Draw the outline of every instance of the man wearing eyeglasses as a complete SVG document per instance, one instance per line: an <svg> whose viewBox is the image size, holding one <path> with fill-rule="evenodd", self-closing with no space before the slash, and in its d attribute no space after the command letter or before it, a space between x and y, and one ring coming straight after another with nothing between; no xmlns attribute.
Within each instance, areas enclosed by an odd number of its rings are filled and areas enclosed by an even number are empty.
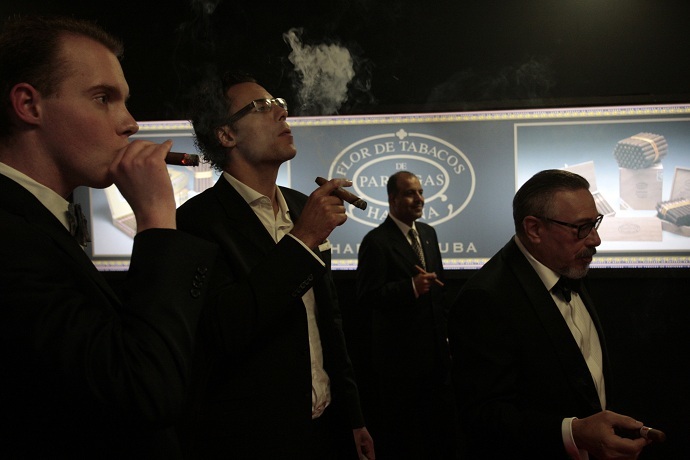
<svg viewBox="0 0 690 460"><path fill-rule="evenodd" d="M186 421L179 431L189 458L327 459L375 458L372 439L365 428L352 366L346 349L334 284L330 275L330 247L327 238L333 229L347 220L342 200L330 194L339 186L351 186L349 181L335 178L318 188L308 197L292 189L276 186L279 167L297 154L287 118L287 102L273 97L251 77L226 73L222 78L205 81L195 96L192 118L197 144L208 162L223 174L214 187L187 201L178 211L178 228L219 244L226 264L218 281L223 294L206 306L201 326Z"/></svg>
<svg viewBox="0 0 690 460"><path fill-rule="evenodd" d="M580 176L563 170L546 170L536 174L519 189L513 200L515 236L465 284L450 310L449 337L453 359L453 377L459 412L467 439L469 459L587 459L589 454L598 459L635 459L648 442L645 438L625 439L614 434L614 430L640 430L643 423L608 410L611 404L610 368L602 329L595 309L585 287L585 278L596 249L601 243L597 229L603 218L598 212L587 181Z"/></svg>

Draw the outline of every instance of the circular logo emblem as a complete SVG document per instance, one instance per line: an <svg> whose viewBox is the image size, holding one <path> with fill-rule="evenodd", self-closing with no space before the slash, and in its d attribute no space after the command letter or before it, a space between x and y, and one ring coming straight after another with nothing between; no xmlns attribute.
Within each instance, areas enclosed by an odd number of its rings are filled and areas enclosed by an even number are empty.
<svg viewBox="0 0 690 460"><path fill-rule="evenodd" d="M409 171L418 177L424 191L425 201L422 220L431 225L443 223L457 216L470 202L475 190L475 175L473 167L464 153L457 147L438 137L421 133L408 133L403 128L396 132L371 136L360 140L346 147L334 158L329 171L329 177L338 178L347 178L353 181L352 192L368 202L368 206L364 213L360 210L353 212L353 205L348 205L347 209L348 217L363 224L376 227L388 216L388 198L386 188L389 176L399 171Z"/></svg>

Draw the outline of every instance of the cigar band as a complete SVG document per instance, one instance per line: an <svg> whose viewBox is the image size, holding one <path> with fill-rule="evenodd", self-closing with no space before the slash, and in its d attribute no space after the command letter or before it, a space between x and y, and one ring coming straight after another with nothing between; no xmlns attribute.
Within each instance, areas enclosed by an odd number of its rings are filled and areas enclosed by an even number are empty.
<svg viewBox="0 0 690 460"><path fill-rule="evenodd" d="M647 142L651 145L655 152L655 155L654 162L658 161L660 154L657 146L654 140L647 138L639 136L634 136L630 137L633 139L640 140Z"/></svg>
<svg viewBox="0 0 690 460"><path fill-rule="evenodd" d="M662 206L661 212L662 216L666 216L667 213L672 210L678 208L684 207L690 205L690 200L684 199L675 202L664 204Z"/></svg>

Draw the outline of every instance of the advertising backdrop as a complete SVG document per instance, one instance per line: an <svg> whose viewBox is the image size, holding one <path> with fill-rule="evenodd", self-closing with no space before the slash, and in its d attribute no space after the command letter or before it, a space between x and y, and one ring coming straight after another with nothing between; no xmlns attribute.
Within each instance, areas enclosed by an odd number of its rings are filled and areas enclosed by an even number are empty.
<svg viewBox="0 0 690 460"><path fill-rule="evenodd" d="M316 187L315 177L352 179L351 191L369 203L365 211L347 204L348 221L331 234L334 269L356 269L358 245L366 233L383 222L388 212L386 189L387 177L399 170L411 171L419 177L426 197L423 220L436 228L446 269L477 269L508 241L514 232L511 202L516 189L537 171L554 168L569 169L588 178L600 212L605 216L599 231L603 242L592 266L599 267L690 267L690 229L683 218L690 193L690 105L661 106L605 107L517 111L329 117L289 117L298 152L296 158L280 168L279 183L309 194ZM125 221L132 212L114 187L108 190L80 191L89 199L94 240L90 249L94 262L103 270L126 269L135 227ZM134 137L159 141L173 138L175 151L196 153L191 125L184 121L140 122L140 131ZM169 166L179 204L212 185L219 176L206 165L194 168Z"/></svg>

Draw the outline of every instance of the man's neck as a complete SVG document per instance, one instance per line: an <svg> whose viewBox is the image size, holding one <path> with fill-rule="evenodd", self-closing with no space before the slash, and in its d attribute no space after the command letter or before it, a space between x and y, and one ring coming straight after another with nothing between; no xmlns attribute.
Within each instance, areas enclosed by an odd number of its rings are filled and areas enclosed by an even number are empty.
<svg viewBox="0 0 690 460"><path fill-rule="evenodd" d="M277 189L276 180L277 182L277 171L265 170L258 170L255 168L241 168L236 165L231 165L235 167L226 167L226 172L242 183L261 194L270 198L275 208L277 205L276 193Z"/></svg>
<svg viewBox="0 0 690 460"><path fill-rule="evenodd" d="M29 140L25 140L6 141L0 147L0 162L18 171L54 191L67 200L67 198L73 190L61 181L61 176L49 157L44 152L40 145L35 145Z"/></svg>

